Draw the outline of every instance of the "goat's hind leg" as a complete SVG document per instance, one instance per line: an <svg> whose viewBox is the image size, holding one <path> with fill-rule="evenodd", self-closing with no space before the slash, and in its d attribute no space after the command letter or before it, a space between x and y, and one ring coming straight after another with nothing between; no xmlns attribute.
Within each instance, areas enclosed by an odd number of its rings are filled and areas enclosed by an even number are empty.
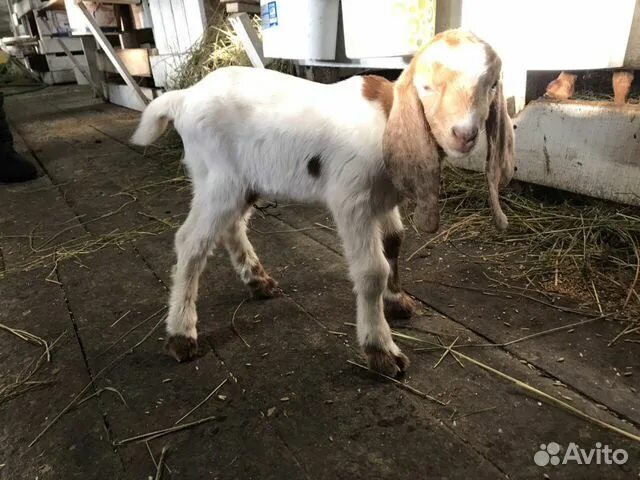
<svg viewBox="0 0 640 480"><path fill-rule="evenodd" d="M401 289L398 267L400 249L404 236L404 229L402 223L401 216L397 207L381 219L382 238L384 253L390 268L387 284L383 295L385 315L391 318L398 318L409 319L414 312L416 307L415 301Z"/></svg>
<svg viewBox="0 0 640 480"><path fill-rule="evenodd" d="M175 246L177 257L170 297L169 311L166 322L167 337L166 348L168 353L179 361L186 361L197 354L197 317L196 304L199 278L206 265L207 256L214 246L216 239L228 226L240 210L239 202L229 194L229 189L221 185L210 185L196 190L189 215L175 236Z"/></svg>
<svg viewBox="0 0 640 480"><path fill-rule="evenodd" d="M222 241L230 257L232 265L245 285L250 289L254 298L263 299L277 297L282 295L282 291L275 280L269 276L263 267L247 236L247 223L252 212L252 208L250 205L246 212L229 226L222 237Z"/></svg>

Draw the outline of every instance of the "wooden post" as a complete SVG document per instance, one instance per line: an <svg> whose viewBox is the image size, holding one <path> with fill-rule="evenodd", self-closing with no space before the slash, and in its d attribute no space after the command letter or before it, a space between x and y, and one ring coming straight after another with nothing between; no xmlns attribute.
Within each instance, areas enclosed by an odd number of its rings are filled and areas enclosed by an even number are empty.
<svg viewBox="0 0 640 480"><path fill-rule="evenodd" d="M83 67L68 48L64 42L60 37L55 36L54 38L57 42L67 57L72 62L74 66L79 72L88 82L92 87L96 95L98 95L99 91L97 86L92 79L89 73L86 72ZM47 27L50 32L53 32L54 30L46 17L41 18L36 16L36 22L44 23Z"/></svg>
<svg viewBox="0 0 640 480"><path fill-rule="evenodd" d="M264 59L262 43L257 34L247 13L236 13L228 15L228 18L239 38L253 66L257 68L263 68L271 62Z"/></svg>
<svg viewBox="0 0 640 480"><path fill-rule="evenodd" d="M150 100L146 96L142 91L140 87L129 73L126 67L119 57L102 30L88 11L82 0L76 0L76 3L86 20L89 28L93 36L107 56L127 85L131 88L144 104L148 104Z"/></svg>
<svg viewBox="0 0 640 480"><path fill-rule="evenodd" d="M104 75L98 66L97 55L97 44L93 36L86 35L80 38L87 63L92 84L97 85L96 95L108 101L108 97L104 82Z"/></svg>

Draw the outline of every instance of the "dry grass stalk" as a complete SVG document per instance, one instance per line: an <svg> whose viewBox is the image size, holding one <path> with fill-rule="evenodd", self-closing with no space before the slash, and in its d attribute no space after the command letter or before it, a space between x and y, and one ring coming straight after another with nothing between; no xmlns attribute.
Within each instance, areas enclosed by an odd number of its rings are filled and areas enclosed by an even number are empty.
<svg viewBox="0 0 640 480"><path fill-rule="evenodd" d="M80 400L79 399L75 406L79 407L86 402L91 399L99 396L106 391L112 392L117 395L123 404L128 408L129 407L124 397L120 391L115 388L111 387L104 387L100 389Z"/></svg>
<svg viewBox="0 0 640 480"><path fill-rule="evenodd" d="M211 421L216 419L216 416L210 416L188 423L180 425L175 425L171 427L137 435L121 440L113 441L113 446L120 446L132 443L146 442L173 433L194 427ZM157 464L160 465L160 460Z"/></svg>
<svg viewBox="0 0 640 480"><path fill-rule="evenodd" d="M56 424L59 419L73 407L74 407L86 392L93 386L95 381L109 371L129 354L145 342L157 329L165 320L163 317L154 326L143 338L116 357L108 364L95 374L90 380L59 413L55 415L51 421L44 427L28 445L29 448L33 446L52 426Z"/></svg>
<svg viewBox="0 0 640 480"><path fill-rule="evenodd" d="M228 380L226 377L222 382L209 393L205 399L200 402L194 407L176 421L174 424L175 426L181 422L194 412L210 399Z"/></svg>
<svg viewBox="0 0 640 480"><path fill-rule="evenodd" d="M165 461L168 450L169 450L167 446L163 446L160 457L157 466L156 471L155 480L161 480L162 478L163 473L165 465Z"/></svg>
<svg viewBox="0 0 640 480"><path fill-rule="evenodd" d="M442 406L447 406L449 402L444 402L405 383L401 382L394 378L381 373L370 369L366 366L350 360L347 360L348 363L355 366L373 373L392 382L395 385L400 388L404 389L425 399L427 399L438 404Z"/></svg>
<svg viewBox="0 0 640 480"><path fill-rule="evenodd" d="M524 280L564 293L568 293L590 303L599 315L603 311L618 311L637 318L640 314L640 297L636 291L640 269L640 218L637 208L563 193L554 198L546 192L544 197L537 191L525 194L510 190L504 191L502 200L511 223L506 233L496 232L491 223L491 213L487 203L487 192L483 174L469 172L451 167L444 170L443 189L445 193L443 217L451 219L451 226L424 244L411 258L425 248L447 242L453 243L471 239L499 252L491 261L508 266L516 266L519 270L509 272L514 281ZM487 255L478 255L486 261Z"/></svg>
<svg viewBox="0 0 640 480"><path fill-rule="evenodd" d="M37 373L43 363L51 361L51 352L66 333L66 330L48 345L45 350L40 356L34 359L24 367L22 371L11 381L0 381L0 405L23 394L35 389L45 387L54 383L54 380L32 380L33 376Z"/></svg>
<svg viewBox="0 0 640 480"><path fill-rule="evenodd" d="M105 248L114 246L122 249L124 245L128 244L149 236L155 236L170 230L178 229L179 224L175 220L182 215L176 215L147 223L123 232L115 230L103 235L84 235L79 238L66 241L59 244L51 244L53 238L59 238L59 233L55 234L45 242L47 246L41 246L36 249L32 247L32 254L11 268L0 271L0 279L14 273L29 271L40 268L51 268L51 275L55 272L57 265L61 262L69 260L77 260L83 256L92 254ZM100 216L101 221L109 217L113 212ZM29 236L32 245L33 234ZM69 231L66 227L63 231Z"/></svg>
<svg viewBox="0 0 640 480"><path fill-rule="evenodd" d="M636 442L640 442L640 436L622 429L588 414L569 404L541 390L496 369L476 359L456 350L451 349L451 354L477 366L541 398L568 411L573 414L596 425L608 430L619 434ZM402 339L406 339L414 342L431 344L433 343L417 337L392 331L392 335ZM439 346L443 349L447 349L447 346Z"/></svg>
<svg viewBox="0 0 640 480"><path fill-rule="evenodd" d="M234 311L231 320L231 327L233 331L241 340L245 345L247 348L251 348L250 344L246 341L242 335L240 334L235 325L235 320L237 313L242 305L248 300L248 298L244 298L239 304Z"/></svg>
<svg viewBox="0 0 640 480"><path fill-rule="evenodd" d="M42 338L27 331L19 329L16 329L0 323L0 329L7 331L12 334L25 341L37 345L41 345L44 349L44 354L45 352L47 362L50 362L51 358L50 353L50 348L48 342Z"/></svg>

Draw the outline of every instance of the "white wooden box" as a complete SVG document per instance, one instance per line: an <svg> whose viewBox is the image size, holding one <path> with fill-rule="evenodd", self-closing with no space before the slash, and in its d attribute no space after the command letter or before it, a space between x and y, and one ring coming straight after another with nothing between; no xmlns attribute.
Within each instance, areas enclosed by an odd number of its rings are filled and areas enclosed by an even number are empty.
<svg viewBox="0 0 640 480"><path fill-rule="evenodd" d="M58 71L71 69L75 68L73 62L65 55L47 55L46 58L48 66L50 71ZM84 54L78 54L73 56L78 62L82 66L86 67L88 63Z"/></svg>
<svg viewBox="0 0 640 480"><path fill-rule="evenodd" d="M616 0L612 2L600 0L451 0L439 6L436 19L438 29L461 27L472 31L490 43L507 62L519 64L529 70L566 70L616 68L624 66L635 66L640 68L640 64L630 65L627 52L635 52L640 45L636 25L640 8L640 0Z"/></svg>
<svg viewBox="0 0 640 480"><path fill-rule="evenodd" d="M149 7L152 20L155 43L159 54L182 54L188 52L195 43L202 38L207 26L205 7L203 0L149 0Z"/></svg>

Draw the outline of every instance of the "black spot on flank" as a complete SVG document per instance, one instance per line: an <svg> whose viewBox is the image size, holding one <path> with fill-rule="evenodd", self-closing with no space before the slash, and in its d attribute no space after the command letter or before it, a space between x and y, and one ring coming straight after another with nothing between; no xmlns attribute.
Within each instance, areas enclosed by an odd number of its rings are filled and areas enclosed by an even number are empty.
<svg viewBox="0 0 640 480"><path fill-rule="evenodd" d="M321 173L322 164L322 159L320 155L315 155L307 162L307 170L310 176L317 178L319 177Z"/></svg>

